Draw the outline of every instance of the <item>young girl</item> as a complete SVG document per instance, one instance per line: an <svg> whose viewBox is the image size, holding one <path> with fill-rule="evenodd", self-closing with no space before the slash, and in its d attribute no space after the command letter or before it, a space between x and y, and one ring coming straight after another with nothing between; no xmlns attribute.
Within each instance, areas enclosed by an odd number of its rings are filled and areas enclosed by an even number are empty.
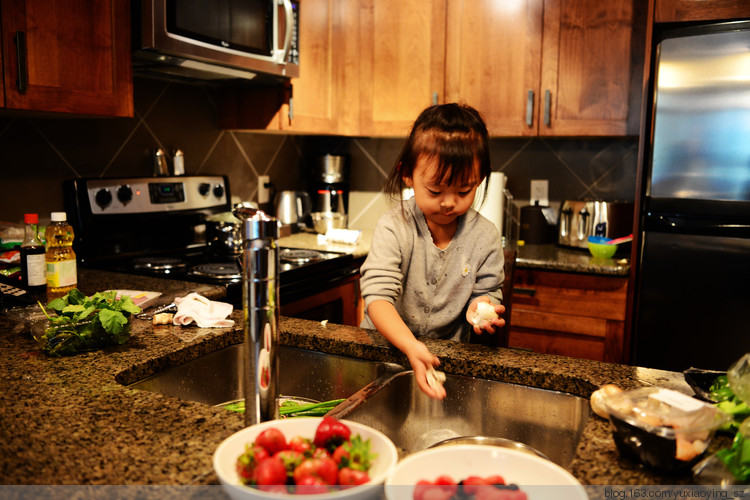
<svg viewBox="0 0 750 500"><path fill-rule="evenodd" d="M369 254L361 269L361 291L365 301L366 315L361 327L375 328L390 342L408 357L421 391L434 398L443 399L446 394L443 386L431 387L427 380L428 370L439 365L439 361L418 338L423 337L467 341L472 327L477 334L485 332L491 334L505 323L502 317L473 325L478 302L490 302L498 315L504 313L501 288L504 279L502 242L496 227L471 207L478 187L491 171L487 128L479 113L471 107L455 104L428 107L418 117L385 187L385 193L401 201L403 189L412 188L415 195L381 217L374 232Z"/></svg>

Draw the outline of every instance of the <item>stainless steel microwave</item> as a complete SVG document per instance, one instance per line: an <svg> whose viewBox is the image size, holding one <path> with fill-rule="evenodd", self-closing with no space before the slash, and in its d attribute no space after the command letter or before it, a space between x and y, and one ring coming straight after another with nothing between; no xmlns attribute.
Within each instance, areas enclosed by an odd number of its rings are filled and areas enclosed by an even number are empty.
<svg viewBox="0 0 750 500"><path fill-rule="evenodd" d="M137 0L132 3L133 39L134 47L133 58L135 76L154 76L158 75L180 79L193 79L209 81L240 80L268 81L299 76L299 0Z"/></svg>

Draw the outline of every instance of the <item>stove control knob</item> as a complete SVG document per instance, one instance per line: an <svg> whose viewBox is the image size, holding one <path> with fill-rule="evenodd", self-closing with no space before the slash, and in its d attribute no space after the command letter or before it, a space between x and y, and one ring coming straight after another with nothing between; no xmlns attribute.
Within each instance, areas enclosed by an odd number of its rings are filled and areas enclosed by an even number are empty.
<svg viewBox="0 0 750 500"><path fill-rule="evenodd" d="M96 192L95 197L95 201L97 205L103 209L104 208L111 204L113 198L111 192L106 188L101 188Z"/></svg>
<svg viewBox="0 0 750 500"><path fill-rule="evenodd" d="M210 190L210 184L206 183L200 183L198 189L199 193L203 196L209 195L208 194Z"/></svg>
<svg viewBox="0 0 750 500"><path fill-rule="evenodd" d="M220 198L222 198L224 194L224 189L223 185L219 184L216 184L213 189L213 193L215 197Z"/></svg>
<svg viewBox="0 0 750 500"><path fill-rule="evenodd" d="M122 204L126 204L133 199L133 192L130 186L126 185L121 185L117 191L117 198Z"/></svg>

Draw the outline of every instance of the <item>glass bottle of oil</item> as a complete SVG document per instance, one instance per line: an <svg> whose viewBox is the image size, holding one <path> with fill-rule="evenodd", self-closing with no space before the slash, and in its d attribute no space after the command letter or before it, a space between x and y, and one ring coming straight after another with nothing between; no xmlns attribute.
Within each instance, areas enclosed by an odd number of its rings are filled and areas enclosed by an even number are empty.
<svg viewBox="0 0 750 500"><path fill-rule="evenodd" d="M22 276L22 286L28 291L33 294L42 293L46 290L46 267L45 248L38 236L38 214L34 213L24 214L25 234L24 240L20 248Z"/></svg>
<svg viewBox="0 0 750 500"><path fill-rule="evenodd" d="M51 224L46 228L46 261L47 295L48 300L64 296L71 290L77 287L77 267L76 258L73 248L74 232L67 220L66 212L51 212Z"/></svg>

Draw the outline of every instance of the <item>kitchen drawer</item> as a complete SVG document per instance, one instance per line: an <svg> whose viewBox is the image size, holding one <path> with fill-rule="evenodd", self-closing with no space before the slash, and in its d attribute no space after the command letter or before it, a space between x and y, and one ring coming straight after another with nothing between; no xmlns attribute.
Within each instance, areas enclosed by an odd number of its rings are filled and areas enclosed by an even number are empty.
<svg viewBox="0 0 750 500"><path fill-rule="evenodd" d="M513 300L514 308L519 307L552 313L618 320L624 321L628 279L624 277L616 277L517 269Z"/></svg>
<svg viewBox="0 0 750 500"><path fill-rule="evenodd" d="M547 353L619 363L627 362L624 337L628 278L518 269L516 273L516 283L514 290L509 346Z"/></svg>

